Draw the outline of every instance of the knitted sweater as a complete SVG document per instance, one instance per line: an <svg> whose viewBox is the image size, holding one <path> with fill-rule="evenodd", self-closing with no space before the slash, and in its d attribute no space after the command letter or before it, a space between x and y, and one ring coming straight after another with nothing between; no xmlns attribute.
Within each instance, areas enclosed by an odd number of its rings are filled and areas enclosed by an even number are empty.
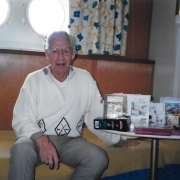
<svg viewBox="0 0 180 180"><path fill-rule="evenodd" d="M56 83L54 82L50 73L48 70L49 67L45 67L28 75L21 89L13 111L13 115L12 126L16 134L17 138L24 136L29 138L36 139L40 136L44 134L48 135L65 136L76 137L81 135L82 127L84 121L88 128L100 138L105 141L113 144L117 143L120 139L120 135L113 134L96 130L94 129L93 122L93 118L99 117L103 115L103 107L102 98L100 94L95 81L90 74L90 73L84 70L72 67L70 67L69 74L67 78L67 83L64 97L62 94ZM32 135L36 135L35 137Z"/></svg>

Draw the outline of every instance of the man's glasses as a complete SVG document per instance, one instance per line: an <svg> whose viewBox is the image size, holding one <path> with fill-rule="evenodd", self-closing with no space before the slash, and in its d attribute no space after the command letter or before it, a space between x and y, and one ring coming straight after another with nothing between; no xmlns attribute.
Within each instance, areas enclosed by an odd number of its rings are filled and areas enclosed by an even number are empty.
<svg viewBox="0 0 180 180"><path fill-rule="evenodd" d="M57 48L50 50L49 51L51 55L51 56L56 57L59 55L60 52L63 56L69 56L71 53L72 49L70 48L64 48L60 49Z"/></svg>

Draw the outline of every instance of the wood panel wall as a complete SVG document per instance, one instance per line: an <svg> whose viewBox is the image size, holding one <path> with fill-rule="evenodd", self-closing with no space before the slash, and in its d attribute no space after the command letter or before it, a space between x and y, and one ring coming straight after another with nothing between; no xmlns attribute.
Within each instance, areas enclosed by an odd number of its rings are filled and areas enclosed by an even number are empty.
<svg viewBox="0 0 180 180"><path fill-rule="evenodd" d="M95 55L87 56L78 56L72 63L75 67L79 67L88 70L93 76L96 80L98 84L100 91L102 95L109 93L121 92L125 93L152 94L153 78L154 64L156 63L153 61L147 60L148 55L149 41L150 27L152 7L153 0L131 0L130 20L128 32L127 53L126 57L110 56L99 56ZM48 63L43 53L33 52L29 52L5 50L0 50L0 130L5 129L11 129L12 114L13 108L21 87L27 74L48 65Z"/></svg>
<svg viewBox="0 0 180 180"><path fill-rule="evenodd" d="M98 85L102 96L105 94L112 93L116 93L121 92L125 93L146 94L152 94L153 80L154 67L155 61L135 59L137 60L132 59L122 58L114 56L115 57L99 56L78 56L78 57L73 63L74 67L79 67L87 70L91 73L97 82Z"/></svg>
<svg viewBox="0 0 180 180"><path fill-rule="evenodd" d="M153 0L130 0L130 11L129 18L128 33L127 50L126 57L130 58L139 59L148 59L149 49L150 32L151 28L151 20L152 14Z"/></svg>
<svg viewBox="0 0 180 180"><path fill-rule="evenodd" d="M102 95L110 93L115 93L119 92L128 93L152 94L153 75L154 67L154 61L143 60L136 60L134 63L132 59L129 60L118 57L100 56L78 56L72 63L73 66L85 69L91 73L96 80ZM11 129L12 113L14 105L19 93L19 91L28 73L42 68L48 64L48 63L44 55L26 55L29 53L21 54L16 53L14 54L8 54L4 53L0 55L0 129Z"/></svg>

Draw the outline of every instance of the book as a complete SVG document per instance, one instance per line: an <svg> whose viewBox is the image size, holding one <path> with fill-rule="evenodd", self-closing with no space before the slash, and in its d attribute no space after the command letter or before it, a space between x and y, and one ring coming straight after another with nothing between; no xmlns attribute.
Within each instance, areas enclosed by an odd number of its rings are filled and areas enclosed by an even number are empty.
<svg viewBox="0 0 180 180"><path fill-rule="evenodd" d="M135 134L138 134L151 135L168 136L172 135L171 134L172 127L170 126L165 126L161 125L163 126L139 126L135 127Z"/></svg>
<svg viewBox="0 0 180 180"><path fill-rule="evenodd" d="M149 125L160 125L158 124L164 125L165 123L165 115L164 104L162 103L152 103L152 101L149 105Z"/></svg>
<svg viewBox="0 0 180 180"><path fill-rule="evenodd" d="M128 121L127 123L127 118L124 117L115 119L109 119L102 117L98 117L94 119L94 129L100 130L104 129L105 130L112 130L121 131L125 132L129 130Z"/></svg>
<svg viewBox="0 0 180 180"><path fill-rule="evenodd" d="M148 125L149 123L149 105L151 96L149 95L127 95L127 116L130 116L131 118L132 123L135 125L135 124Z"/></svg>
<svg viewBox="0 0 180 180"><path fill-rule="evenodd" d="M171 132L172 135L180 135L180 130L174 129L172 129Z"/></svg>
<svg viewBox="0 0 180 180"><path fill-rule="evenodd" d="M171 134L176 135L180 135L180 126L173 125L173 130L172 128Z"/></svg>

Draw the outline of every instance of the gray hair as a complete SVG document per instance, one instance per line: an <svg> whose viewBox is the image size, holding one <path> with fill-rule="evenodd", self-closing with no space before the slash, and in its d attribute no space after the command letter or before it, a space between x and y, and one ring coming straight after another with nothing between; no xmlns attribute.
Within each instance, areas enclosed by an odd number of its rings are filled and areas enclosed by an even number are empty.
<svg viewBox="0 0 180 180"><path fill-rule="evenodd" d="M70 43L72 48L75 48L76 43L76 39L75 36L74 36L70 34L69 33Z"/></svg>
<svg viewBox="0 0 180 180"><path fill-rule="evenodd" d="M54 37L61 36L67 37L67 39L69 42L71 48L74 49L75 48L76 40L74 36L69 34L65 31L55 31L50 34L48 36L46 40L46 44L45 49L49 49L51 44L51 41Z"/></svg>

